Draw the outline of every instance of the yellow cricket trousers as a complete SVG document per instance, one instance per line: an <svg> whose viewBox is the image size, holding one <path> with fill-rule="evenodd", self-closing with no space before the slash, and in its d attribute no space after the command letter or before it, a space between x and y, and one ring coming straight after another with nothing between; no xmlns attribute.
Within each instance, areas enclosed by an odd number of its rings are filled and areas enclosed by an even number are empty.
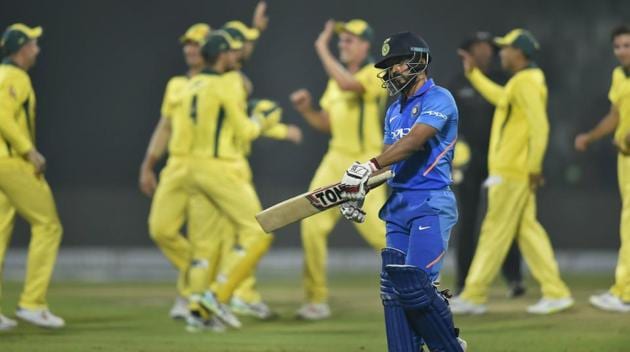
<svg viewBox="0 0 630 352"><path fill-rule="evenodd" d="M31 238L29 246L24 289L19 301L19 307L30 309L41 309L47 307L46 294L53 271L62 235L62 227L57 212L53 196L48 184L43 177L37 177L31 164L19 158L0 158L0 271L3 265L6 251L10 240L16 212L31 225Z"/></svg>
<svg viewBox="0 0 630 352"><path fill-rule="evenodd" d="M541 286L543 297L552 299L570 297L570 291L560 277L558 268L550 241L546 232L536 218L536 195L529 188L529 184L527 179L518 180L502 178L496 183L488 187L488 208L482 226L478 244L461 297L474 303L481 304L486 302L489 288L496 276L515 237L523 256L534 277Z"/></svg>
<svg viewBox="0 0 630 352"><path fill-rule="evenodd" d="M304 255L304 266L303 270L306 299L309 303L322 303L327 301L328 293L326 272L327 268L327 238L341 216L339 210L335 208L318 214L303 220L301 224L301 232ZM361 224L353 223L363 238L376 250L382 249L385 245L385 224L378 218L378 213L386 200L386 187L380 187L368 192L363 208L367 215L365 223ZM374 156L370 154L362 155L355 155L329 150L321 162L309 187L310 190L339 182L344 174L345 170L355 161L364 161Z"/></svg>
<svg viewBox="0 0 630 352"><path fill-rule="evenodd" d="M227 216L223 213L206 198L202 196L192 197L189 205L188 218L188 230L189 236L197 237L204 236L213 236L211 255L209 259L209 278L213 290L224 280L226 275L244 254L238 241L239 237L234 225ZM238 286L233 295L249 303L256 303L262 300L260 293L255 288L256 281L253 273ZM253 186L251 169L246 157L235 161L238 175L245 182L249 183L252 187L247 187L247 191L255 191ZM257 193L251 197L258 199Z"/></svg>
<svg viewBox="0 0 630 352"><path fill-rule="evenodd" d="M262 208L250 184L243 181L239 174L238 165L234 161L208 158L172 156L162 172L160 183L156 191L149 218L149 227L151 235L165 255L180 271L186 271L192 262L189 275L191 293L204 292L208 288L209 270L209 260L219 236L213 232L209 235L203 232L198 236L191 234L189 243L180 233L190 199L198 194L204 195L223 214L233 223L240 237L240 243L246 253L227 272L224 280L216 286L215 291L218 299L225 301L231 296L236 288L253 270L259 260L271 244L272 236L264 233L255 219L255 214Z"/></svg>
<svg viewBox="0 0 630 352"><path fill-rule="evenodd" d="M611 293L626 302L630 302L630 157L619 153L618 158L618 179L622 202L622 209L620 225L621 246L619 251L618 262L615 273L615 283L610 289Z"/></svg>

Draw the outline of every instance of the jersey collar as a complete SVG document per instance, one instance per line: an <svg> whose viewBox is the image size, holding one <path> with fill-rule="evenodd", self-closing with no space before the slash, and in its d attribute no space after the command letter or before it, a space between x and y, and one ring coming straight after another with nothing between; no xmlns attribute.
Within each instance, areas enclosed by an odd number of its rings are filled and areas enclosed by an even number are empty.
<svg viewBox="0 0 630 352"><path fill-rule="evenodd" d="M428 90L434 86L435 86L434 80L430 78L420 87L420 88L415 94L410 97L411 98L418 97L422 95L428 91Z"/></svg>
<svg viewBox="0 0 630 352"><path fill-rule="evenodd" d="M206 68L201 71L202 74L215 75L219 75L219 73L209 68Z"/></svg>
<svg viewBox="0 0 630 352"><path fill-rule="evenodd" d="M12 60L8 57L4 59L3 59L1 63L5 65L8 65L13 66L20 69L23 69L19 66Z"/></svg>
<svg viewBox="0 0 630 352"><path fill-rule="evenodd" d="M434 81L430 78L425 82L415 94L409 97L404 96L406 95L401 94L399 100L398 99L401 113L408 102L421 96L424 94L435 85Z"/></svg>

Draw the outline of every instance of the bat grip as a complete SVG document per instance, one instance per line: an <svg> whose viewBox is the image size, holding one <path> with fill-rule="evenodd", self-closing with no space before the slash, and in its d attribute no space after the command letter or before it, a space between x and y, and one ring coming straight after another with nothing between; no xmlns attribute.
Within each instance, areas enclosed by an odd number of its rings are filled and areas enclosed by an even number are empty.
<svg viewBox="0 0 630 352"><path fill-rule="evenodd" d="M389 179L394 177L394 173L390 170L386 171L376 175L369 178L367 182L367 186L370 188L378 187L380 185L384 183Z"/></svg>

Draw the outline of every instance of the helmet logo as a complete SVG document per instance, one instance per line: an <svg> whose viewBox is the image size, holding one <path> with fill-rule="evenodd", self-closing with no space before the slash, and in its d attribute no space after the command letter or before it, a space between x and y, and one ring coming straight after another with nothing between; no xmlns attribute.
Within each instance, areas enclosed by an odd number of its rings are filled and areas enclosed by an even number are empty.
<svg viewBox="0 0 630 352"><path fill-rule="evenodd" d="M381 50L382 56L386 56L389 52L390 51L390 47L388 43L390 40L390 38L387 38L384 42Z"/></svg>

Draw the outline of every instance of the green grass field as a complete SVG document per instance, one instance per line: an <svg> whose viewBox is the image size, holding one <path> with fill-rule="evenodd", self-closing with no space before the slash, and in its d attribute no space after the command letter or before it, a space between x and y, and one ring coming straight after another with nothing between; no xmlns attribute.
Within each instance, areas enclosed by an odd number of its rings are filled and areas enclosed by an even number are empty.
<svg viewBox="0 0 630 352"><path fill-rule="evenodd" d="M49 331L22 324L15 330L0 334L0 352L73 351L198 351L237 352L260 351L265 352L386 351L381 308L374 275L339 275L331 277L333 319L323 322L302 322L293 319L293 313L300 303L302 292L298 281L287 278L262 280L261 290L271 304L282 316L273 322L261 322L244 318L244 329L221 334L205 333L192 334L185 331L183 323L170 320L167 315L174 293L171 284L109 284L55 283L50 291L50 303L55 312L66 318L68 327L60 331ZM456 317L456 321L469 345L472 352L548 351L559 352L597 351L614 352L630 351L630 316L598 311L587 305L588 295L599 289L607 288L609 277L567 277L578 303L571 311L556 315L540 317L526 314L523 309L538 298L534 283L528 282L529 291L526 297L515 300L504 299L504 288L499 284L492 290L491 313L480 317ZM7 283L2 304L6 313L14 309L21 285L17 283Z"/></svg>

